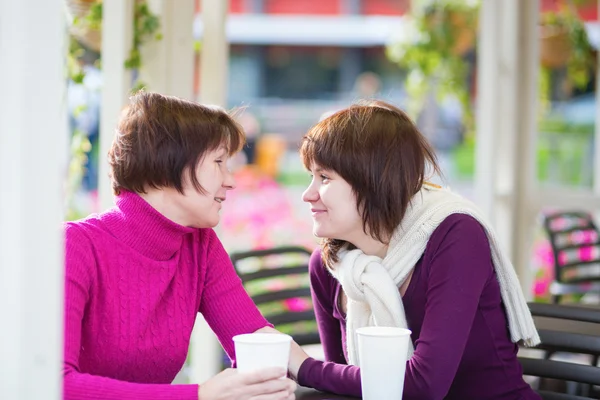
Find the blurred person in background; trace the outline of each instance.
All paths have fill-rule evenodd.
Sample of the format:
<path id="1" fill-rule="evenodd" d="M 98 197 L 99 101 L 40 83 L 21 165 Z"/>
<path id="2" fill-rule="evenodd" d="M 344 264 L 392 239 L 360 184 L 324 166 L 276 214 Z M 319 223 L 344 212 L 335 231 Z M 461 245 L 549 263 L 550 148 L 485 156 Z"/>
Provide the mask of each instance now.
<path id="1" fill-rule="evenodd" d="M 227 369 L 203 384 L 170 384 L 185 363 L 196 315 L 201 312 L 231 359 L 235 359 L 232 337 L 237 334 L 274 330 L 261 315 L 244 290 L 227 254 L 213 229 L 219 222 L 222 203 L 235 184 L 227 165 L 228 158 L 240 150 L 244 142 L 244 131 L 224 110 L 158 94 L 140 92 L 132 97 L 121 117 L 109 157 L 113 190 L 116 196 L 116 206 L 102 213 L 65 224 L 66 248 L 64 367 L 64 398 L 70 400 L 171 399 L 175 400 L 246 399 L 294 399 L 295 383 L 288 379 L 278 379 L 286 372 L 275 369 L 243 374 Z"/>
<path id="2" fill-rule="evenodd" d="M 314 307 L 326 361 L 315 360 L 296 347 L 291 351 L 290 372 L 300 385 L 346 395 L 361 396 L 361 387 L 356 330 L 363 326 L 386 326 L 408 328 L 412 333 L 404 383 L 404 399 L 540 399 L 523 378 L 517 355 L 519 340 L 530 346 L 539 344 L 539 337 L 512 265 L 497 243 L 493 231 L 475 205 L 446 189 L 425 181 L 428 170 L 440 173 L 432 147 L 403 111 L 385 102 L 368 101 L 340 111 L 319 122 L 304 137 L 299 154 L 313 178 L 302 199 L 311 206 L 314 236 L 322 238 L 321 246 L 312 255 L 309 267 Z"/>

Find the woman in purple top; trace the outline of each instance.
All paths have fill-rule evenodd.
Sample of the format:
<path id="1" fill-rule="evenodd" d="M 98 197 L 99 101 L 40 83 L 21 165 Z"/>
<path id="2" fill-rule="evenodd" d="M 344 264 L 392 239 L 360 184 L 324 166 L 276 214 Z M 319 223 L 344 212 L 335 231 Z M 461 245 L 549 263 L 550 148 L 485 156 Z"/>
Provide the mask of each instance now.
<path id="1" fill-rule="evenodd" d="M 237 334 L 273 330 L 245 292 L 228 256 L 213 229 L 219 223 L 221 204 L 236 184 L 227 166 L 228 158 L 240 149 L 244 141 L 243 131 L 224 110 L 154 93 L 141 92 L 133 96 L 121 117 L 109 155 L 113 189 L 116 195 L 116 206 L 104 212 L 65 225 L 65 309 L 63 389 L 65 400 L 288 400 L 294 398 L 295 383 L 288 379 L 279 379 L 286 371 L 275 369 L 243 374 L 229 369 L 201 384 L 170 384 L 186 360 L 192 329 L 198 313 L 202 314 L 231 358 L 235 358 L 232 337 Z"/>
<path id="2" fill-rule="evenodd" d="M 354 331 L 361 326 L 388 326 L 407 327 L 412 330 L 410 354 L 404 379 L 404 399 L 540 399 L 522 377 L 522 369 L 517 359 L 518 341 L 535 346 L 539 339 L 513 268 L 504 253 L 500 251 L 492 230 L 474 205 L 456 194 L 424 181 L 427 167 L 439 173 L 433 150 L 408 117 L 400 110 L 384 102 L 370 101 L 337 112 L 312 128 L 304 138 L 301 149 L 303 162 L 312 175 L 312 181 L 302 198 L 311 205 L 314 234 L 322 239 L 321 249 L 314 252 L 310 261 L 310 274 L 314 305 L 326 361 L 316 361 L 294 346 L 289 369 L 300 385 L 345 395 L 361 396 L 360 368 Z"/>

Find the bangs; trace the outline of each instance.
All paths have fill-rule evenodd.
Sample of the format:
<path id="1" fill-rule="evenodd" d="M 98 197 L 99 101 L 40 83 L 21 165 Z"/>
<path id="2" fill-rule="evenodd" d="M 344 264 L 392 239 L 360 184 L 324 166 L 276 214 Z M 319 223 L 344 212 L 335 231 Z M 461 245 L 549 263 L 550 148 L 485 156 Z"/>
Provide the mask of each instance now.
<path id="1" fill-rule="evenodd" d="M 221 138 L 220 144 L 224 146 L 227 152 L 230 157 L 242 150 L 246 140 L 245 134 L 242 127 L 234 121 L 231 121 L 231 126 L 224 128 L 222 133 Z"/>
<path id="2" fill-rule="evenodd" d="M 242 127 L 234 121 L 228 118 L 220 118 L 211 129 L 214 133 L 210 139 L 207 148 L 210 151 L 214 151 L 223 148 L 227 153 L 229 157 L 230 157 L 239 152 L 243 147 L 246 141 L 244 132 Z"/>
<path id="3" fill-rule="evenodd" d="M 348 150 L 344 147 L 349 143 L 343 139 L 346 135 L 348 123 L 342 110 L 323 120 L 311 128 L 303 138 L 300 150 L 300 154 L 302 162 L 305 168 L 310 170 L 313 164 L 317 164 L 322 168 L 335 171 L 340 172 L 345 170 L 343 163 L 344 156 Z"/>

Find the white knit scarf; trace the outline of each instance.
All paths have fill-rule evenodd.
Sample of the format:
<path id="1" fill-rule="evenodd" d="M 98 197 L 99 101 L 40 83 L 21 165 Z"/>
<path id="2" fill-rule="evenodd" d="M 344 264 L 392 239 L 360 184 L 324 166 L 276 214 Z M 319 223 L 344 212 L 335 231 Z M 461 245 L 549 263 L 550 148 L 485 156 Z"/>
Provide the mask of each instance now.
<path id="1" fill-rule="evenodd" d="M 528 346 L 536 346 L 540 340 L 511 261 L 500 248 L 494 232 L 474 204 L 451 191 L 426 184 L 413 198 L 400 225 L 394 232 L 390 241 L 387 254 L 383 260 L 379 257 L 366 255 L 359 250 L 343 250 L 338 253 L 339 260 L 331 272 L 340 283 L 347 297 L 347 347 L 350 365 L 359 365 L 356 331 L 361 326 L 386 326 L 407 328 L 406 316 L 398 288 L 403 284 L 422 255 L 433 231 L 451 214 L 467 214 L 476 219 L 485 229 L 490 246 L 493 263 L 499 283 L 502 299 L 506 310 L 511 338 L 515 343 L 521 340 Z M 414 351 L 410 342 L 409 358 Z"/>

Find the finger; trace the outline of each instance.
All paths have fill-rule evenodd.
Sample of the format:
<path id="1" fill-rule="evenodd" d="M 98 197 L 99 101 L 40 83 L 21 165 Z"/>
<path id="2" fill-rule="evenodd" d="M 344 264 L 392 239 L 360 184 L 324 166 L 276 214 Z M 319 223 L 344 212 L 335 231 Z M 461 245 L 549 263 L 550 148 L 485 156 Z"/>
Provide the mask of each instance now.
<path id="1" fill-rule="evenodd" d="M 249 399 L 253 400 L 288 400 L 290 395 L 290 393 L 286 391 L 281 391 L 275 393 L 265 394 L 254 396 Z M 296 397 L 291 397 L 292 400 Z"/>
<path id="2" fill-rule="evenodd" d="M 237 369 L 231 368 L 227 368 L 223 370 L 218 374 L 221 375 L 228 376 L 233 375 L 238 373 Z"/>
<path id="3" fill-rule="evenodd" d="M 297 388 L 297 383 L 294 381 L 288 378 L 286 378 L 286 381 L 288 381 L 289 389 L 290 392 L 293 393 L 294 393 Z"/>
<path id="4" fill-rule="evenodd" d="M 293 386 L 289 383 L 287 379 L 275 379 L 265 382 L 263 382 L 247 386 L 245 392 L 252 396 L 257 396 L 267 394 L 272 394 L 280 392 L 293 393 Z M 285 399 L 285 397 L 282 398 Z"/>
<path id="5" fill-rule="evenodd" d="M 268 368 L 252 372 L 244 373 L 240 374 L 243 383 L 250 385 L 254 384 L 268 381 L 280 378 L 286 375 L 287 371 L 282 368 Z"/>

